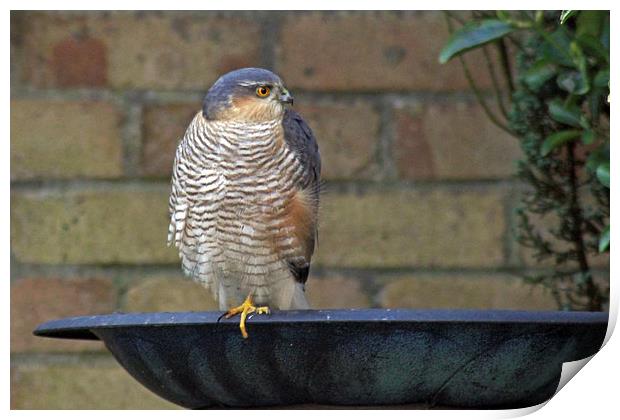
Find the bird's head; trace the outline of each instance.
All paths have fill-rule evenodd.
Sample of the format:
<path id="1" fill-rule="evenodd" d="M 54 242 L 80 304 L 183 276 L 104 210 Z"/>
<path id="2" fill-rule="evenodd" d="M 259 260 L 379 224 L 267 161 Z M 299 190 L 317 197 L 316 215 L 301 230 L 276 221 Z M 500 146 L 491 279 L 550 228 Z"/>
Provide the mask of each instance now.
<path id="1" fill-rule="evenodd" d="M 282 80 L 275 74 L 268 70 L 257 68 L 244 68 L 232 71 L 220 77 L 207 92 L 203 102 L 203 115 L 209 120 L 225 120 L 257 122 L 276 119 L 282 116 L 285 110 L 285 105 L 293 103 L 293 98 L 283 84 Z"/>

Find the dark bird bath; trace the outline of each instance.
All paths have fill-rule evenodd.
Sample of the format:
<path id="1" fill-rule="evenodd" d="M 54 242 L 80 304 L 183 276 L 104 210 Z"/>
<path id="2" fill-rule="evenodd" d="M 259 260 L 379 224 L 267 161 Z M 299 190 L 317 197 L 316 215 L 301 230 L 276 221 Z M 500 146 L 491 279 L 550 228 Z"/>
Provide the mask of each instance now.
<path id="1" fill-rule="evenodd" d="M 38 336 L 75 339 L 102 340 L 122 366 L 143 385 L 163 398 L 187 408 L 276 406 L 306 403 L 349 406 L 413 404 L 474 408 L 517 408 L 539 404 L 553 396 L 560 379 L 562 363 L 587 357 L 598 351 L 606 334 L 607 313 L 498 311 L 365 309 L 361 310 L 326 310 L 286 311 L 252 317 L 248 324 L 249 339 L 244 340 L 239 332 L 238 319 L 218 321 L 219 312 L 116 314 L 62 319 L 41 324 L 33 333 Z"/>

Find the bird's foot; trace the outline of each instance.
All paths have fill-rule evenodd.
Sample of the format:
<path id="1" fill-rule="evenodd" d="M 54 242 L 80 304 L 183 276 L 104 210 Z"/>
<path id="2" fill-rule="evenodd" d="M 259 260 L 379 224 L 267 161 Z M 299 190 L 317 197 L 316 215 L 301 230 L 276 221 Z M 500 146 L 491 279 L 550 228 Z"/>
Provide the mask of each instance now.
<path id="1" fill-rule="evenodd" d="M 245 323 L 247 316 L 253 313 L 260 314 L 270 314 L 270 309 L 266 306 L 258 307 L 254 306 L 251 295 L 249 295 L 243 303 L 239 306 L 230 309 L 224 316 L 228 319 L 237 314 L 241 314 L 240 324 L 239 325 L 243 338 L 248 338 L 248 336 Z"/>

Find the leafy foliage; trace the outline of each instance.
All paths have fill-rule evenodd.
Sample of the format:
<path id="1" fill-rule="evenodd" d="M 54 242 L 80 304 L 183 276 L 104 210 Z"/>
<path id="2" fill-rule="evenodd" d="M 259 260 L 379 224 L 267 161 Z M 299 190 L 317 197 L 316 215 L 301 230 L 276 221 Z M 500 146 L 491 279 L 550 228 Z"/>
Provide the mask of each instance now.
<path id="1" fill-rule="evenodd" d="M 492 111 L 487 98 L 476 87 L 465 63 L 461 60 L 466 74 L 478 99 L 492 121 L 519 139 L 525 156 L 518 164 L 518 177 L 529 186 L 516 210 L 518 223 L 516 234 L 520 244 L 532 249 L 538 261 L 552 260 L 554 270 L 526 277 L 526 281 L 548 287 L 562 309 L 600 310 L 608 299 L 608 290 L 594 279 L 590 261 L 598 253 L 609 252 L 609 184 L 609 11 L 574 11 L 558 12 L 474 12 L 467 22 L 457 15 L 446 14 L 450 29 L 455 21 L 463 26 L 452 34 L 440 55 L 440 61 L 445 62 L 474 49 L 481 49 L 485 55 L 494 87 L 497 109 Z M 495 67 L 500 68 L 504 78 L 504 87 L 496 78 Z M 489 47 L 495 47 L 497 55 L 495 60 L 488 51 Z M 509 61 L 511 56 L 516 56 L 516 66 Z M 511 72 L 516 67 L 516 78 Z"/>
<path id="2" fill-rule="evenodd" d="M 469 50 L 490 42 L 502 37 L 507 34 L 515 30 L 509 23 L 494 19 L 487 19 L 482 21 L 469 23 L 465 25 L 451 36 L 446 45 L 442 50 L 439 57 L 440 62 L 444 63 L 448 61 L 456 55 L 461 54 Z"/>

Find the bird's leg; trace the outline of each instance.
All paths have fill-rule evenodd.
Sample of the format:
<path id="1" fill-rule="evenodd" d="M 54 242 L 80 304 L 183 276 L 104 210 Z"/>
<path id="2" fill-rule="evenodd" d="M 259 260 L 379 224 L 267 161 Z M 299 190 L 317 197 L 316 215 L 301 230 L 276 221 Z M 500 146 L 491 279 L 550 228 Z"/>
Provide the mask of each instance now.
<path id="1" fill-rule="evenodd" d="M 252 298 L 252 293 L 250 293 L 244 302 L 239 306 L 232 308 L 225 314 L 225 318 L 230 318 L 237 314 L 241 314 L 240 325 L 239 323 L 240 328 L 243 338 L 248 338 L 245 324 L 247 316 L 252 313 L 263 314 L 269 314 L 270 310 L 268 306 L 258 307 L 254 306 Z"/>

